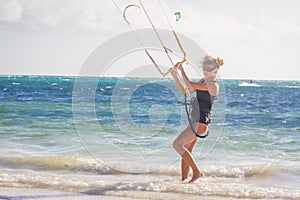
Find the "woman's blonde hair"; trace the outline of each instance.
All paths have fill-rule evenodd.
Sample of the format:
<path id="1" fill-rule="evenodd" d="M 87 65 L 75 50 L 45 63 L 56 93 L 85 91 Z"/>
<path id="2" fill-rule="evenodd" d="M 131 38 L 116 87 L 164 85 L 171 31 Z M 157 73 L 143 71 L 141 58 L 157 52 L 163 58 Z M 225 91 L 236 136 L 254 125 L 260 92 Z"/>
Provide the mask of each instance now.
<path id="1" fill-rule="evenodd" d="M 211 55 L 207 55 L 207 57 L 206 55 L 201 63 L 204 65 L 207 64 L 212 64 L 218 68 L 224 64 L 224 60 L 218 57 L 217 58 L 213 58 Z"/>

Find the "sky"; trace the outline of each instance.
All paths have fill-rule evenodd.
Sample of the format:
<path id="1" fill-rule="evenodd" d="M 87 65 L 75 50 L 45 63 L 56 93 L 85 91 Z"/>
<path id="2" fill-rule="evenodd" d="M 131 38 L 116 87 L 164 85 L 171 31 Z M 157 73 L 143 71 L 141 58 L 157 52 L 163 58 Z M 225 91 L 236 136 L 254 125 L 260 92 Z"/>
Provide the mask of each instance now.
<path id="1" fill-rule="evenodd" d="M 208 1 L 200 0 L 161 0 L 172 24 L 177 32 L 190 38 L 202 47 L 207 53 L 224 59 L 225 63 L 220 72 L 221 78 L 228 79 L 292 80 L 300 80 L 300 65 L 298 61 L 300 50 L 300 1 L 296 0 L 212 0 Z M 83 64 L 90 54 L 100 45 L 111 38 L 130 30 L 111 0 L 0 0 L 0 75 L 52 75 L 77 76 Z M 142 0 L 156 27 L 163 29 L 170 29 L 157 0 Z M 145 28 L 151 28 L 141 9 L 134 6 L 128 10 L 126 15 L 134 29 Z M 138 0 L 115 0 L 122 11 L 127 5 L 138 4 Z M 181 12 L 181 18 L 177 23 L 174 14 L 177 10 Z"/>

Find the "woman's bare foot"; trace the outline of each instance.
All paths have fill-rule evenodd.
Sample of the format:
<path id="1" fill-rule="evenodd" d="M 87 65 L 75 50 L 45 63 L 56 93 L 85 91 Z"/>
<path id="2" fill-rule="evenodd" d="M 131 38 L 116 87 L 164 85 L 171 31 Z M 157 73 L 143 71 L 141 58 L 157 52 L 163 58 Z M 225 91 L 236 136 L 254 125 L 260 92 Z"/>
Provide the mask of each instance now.
<path id="1" fill-rule="evenodd" d="M 182 181 L 185 181 L 187 178 L 188 177 L 182 177 Z"/>
<path id="2" fill-rule="evenodd" d="M 192 178 L 191 179 L 188 183 L 193 183 L 197 181 L 199 179 L 205 176 L 204 175 L 202 172 L 197 172 L 199 173 L 194 173 Z"/>

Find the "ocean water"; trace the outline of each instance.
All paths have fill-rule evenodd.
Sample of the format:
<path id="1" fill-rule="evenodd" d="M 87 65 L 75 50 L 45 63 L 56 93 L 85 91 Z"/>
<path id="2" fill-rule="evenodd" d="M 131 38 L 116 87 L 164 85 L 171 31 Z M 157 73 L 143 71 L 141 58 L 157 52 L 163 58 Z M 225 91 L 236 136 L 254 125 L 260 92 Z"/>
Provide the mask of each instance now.
<path id="1" fill-rule="evenodd" d="M 0 76 L 0 186 L 11 187 L 47 188 L 95 195 L 125 197 L 140 199 L 223 199 L 243 198 L 254 199 L 260 198 L 269 199 L 300 199 L 300 81 L 255 81 L 251 84 L 244 80 L 220 80 L 221 90 L 212 110 L 212 123 L 209 137 L 199 140 L 193 152 L 196 161 L 206 177 L 194 184 L 187 184 L 181 181 L 179 156 L 172 148 L 172 142 L 187 124 L 184 106 L 177 103 L 182 100 L 173 81 L 166 79 L 104 78 L 88 78 L 33 76 Z"/>

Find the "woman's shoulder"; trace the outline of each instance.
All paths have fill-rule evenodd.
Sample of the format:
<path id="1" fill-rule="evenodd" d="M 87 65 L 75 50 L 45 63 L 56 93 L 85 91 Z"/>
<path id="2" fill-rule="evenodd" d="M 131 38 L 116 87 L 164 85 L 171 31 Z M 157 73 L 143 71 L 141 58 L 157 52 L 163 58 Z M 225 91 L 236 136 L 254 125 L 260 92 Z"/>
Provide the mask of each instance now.
<path id="1" fill-rule="evenodd" d="M 212 96 L 217 96 L 219 92 L 219 85 L 217 81 L 215 81 L 213 82 L 207 83 L 208 89 L 209 94 Z"/>

